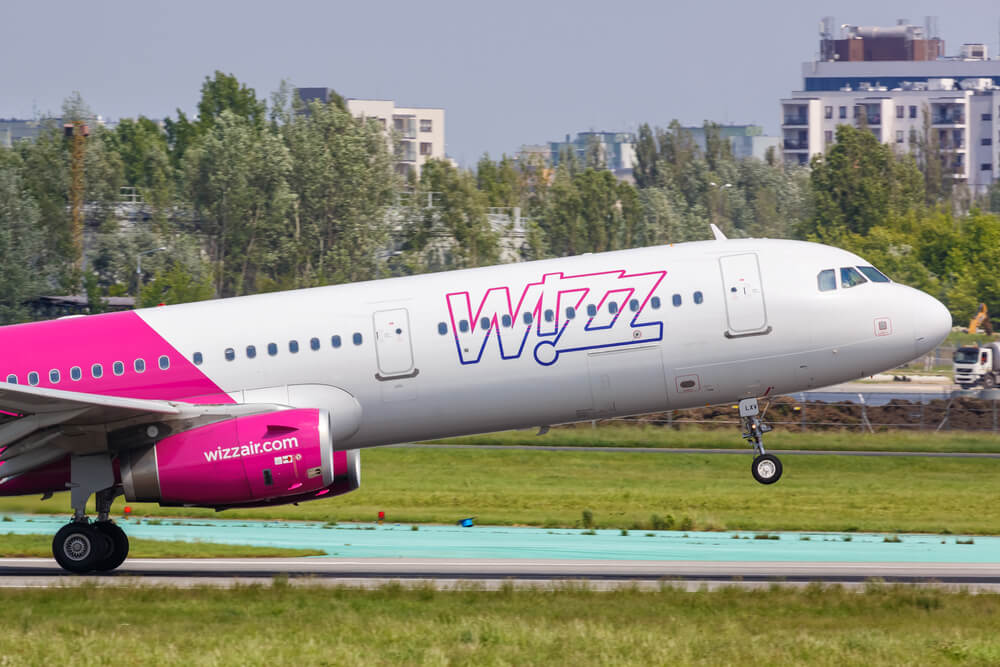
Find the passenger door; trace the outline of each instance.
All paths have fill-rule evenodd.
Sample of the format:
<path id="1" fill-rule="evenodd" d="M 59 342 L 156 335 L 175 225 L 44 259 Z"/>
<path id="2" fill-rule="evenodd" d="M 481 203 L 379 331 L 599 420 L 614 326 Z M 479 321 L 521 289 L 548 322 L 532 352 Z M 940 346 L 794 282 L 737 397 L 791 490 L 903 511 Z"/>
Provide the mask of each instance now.
<path id="1" fill-rule="evenodd" d="M 768 334 L 772 328 L 768 326 L 765 302 L 758 261 L 757 253 L 746 253 L 720 257 L 719 261 L 723 284 L 727 318 L 727 328 L 725 335 L 730 338 Z"/>
<path id="2" fill-rule="evenodd" d="M 417 374 L 414 364 L 408 312 L 405 308 L 374 312 L 373 317 L 375 343 L 379 373 L 375 376 L 381 380 L 402 377 L 411 377 Z"/>

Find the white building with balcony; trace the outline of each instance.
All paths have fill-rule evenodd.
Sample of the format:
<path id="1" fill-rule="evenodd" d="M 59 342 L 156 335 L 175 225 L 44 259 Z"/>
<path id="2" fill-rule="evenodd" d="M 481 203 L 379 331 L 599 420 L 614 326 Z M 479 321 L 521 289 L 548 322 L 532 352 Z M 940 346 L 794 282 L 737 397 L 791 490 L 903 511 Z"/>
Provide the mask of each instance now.
<path id="1" fill-rule="evenodd" d="M 356 116 L 376 119 L 388 131 L 393 131 L 398 140 L 396 147 L 396 171 L 404 176 L 415 170 L 418 175 L 424 163 L 431 158 L 445 159 L 445 111 L 440 108 L 406 107 L 397 107 L 392 100 L 375 100 L 347 99 L 346 103 L 349 111 Z"/>
<path id="2" fill-rule="evenodd" d="M 782 120 L 782 147 L 785 163 L 806 165 L 813 156 L 824 153 L 835 140 L 837 126 L 843 124 L 858 125 L 863 114 L 869 128 L 878 139 L 902 152 L 911 150 L 924 131 L 924 114 L 928 113 L 931 126 L 956 181 L 966 183 L 975 194 L 985 192 L 1000 175 L 1000 88 L 995 88 L 990 80 L 971 80 L 933 79 L 927 82 L 891 90 L 877 85 L 855 90 L 794 92 L 792 97 L 781 100 Z"/>
<path id="3" fill-rule="evenodd" d="M 348 109 L 354 116 L 375 119 L 389 133 L 393 133 L 398 141 L 395 147 L 397 173 L 405 176 L 414 171 L 419 175 L 422 166 L 429 158 L 446 159 L 445 144 L 445 111 L 440 108 L 408 107 L 397 107 L 392 100 L 371 100 L 347 98 L 345 102 Z M 336 94 L 331 88 L 297 88 L 296 93 L 303 102 L 320 101 L 327 104 Z"/>

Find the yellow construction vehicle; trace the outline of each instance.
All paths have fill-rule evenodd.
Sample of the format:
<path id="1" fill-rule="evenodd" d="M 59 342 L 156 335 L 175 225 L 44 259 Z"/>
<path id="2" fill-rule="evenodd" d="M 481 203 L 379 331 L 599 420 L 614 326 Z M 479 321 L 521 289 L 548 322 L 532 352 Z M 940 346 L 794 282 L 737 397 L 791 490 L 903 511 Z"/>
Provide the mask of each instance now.
<path id="1" fill-rule="evenodd" d="M 978 311 L 975 316 L 971 319 L 967 331 L 968 333 L 973 334 L 977 333 L 978 328 L 982 327 L 985 333 L 992 334 L 993 332 L 992 326 L 988 316 L 987 307 L 985 303 L 981 303 Z"/>

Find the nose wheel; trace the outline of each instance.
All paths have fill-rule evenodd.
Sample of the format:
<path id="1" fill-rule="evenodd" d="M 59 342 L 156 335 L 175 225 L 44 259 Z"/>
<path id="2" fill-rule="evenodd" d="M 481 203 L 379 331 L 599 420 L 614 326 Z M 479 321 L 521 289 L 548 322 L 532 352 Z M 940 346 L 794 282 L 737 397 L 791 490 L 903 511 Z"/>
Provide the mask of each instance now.
<path id="1" fill-rule="evenodd" d="M 739 412 L 743 429 L 742 437 L 746 440 L 754 450 L 755 456 L 752 462 L 751 471 L 755 480 L 762 484 L 772 484 L 778 481 L 782 474 L 782 465 L 778 457 L 765 451 L 762 441 L 763 434 L 773 429 L 760 419 L 758 402 L 756 398 L 742 399 L 739 403 Z"/>

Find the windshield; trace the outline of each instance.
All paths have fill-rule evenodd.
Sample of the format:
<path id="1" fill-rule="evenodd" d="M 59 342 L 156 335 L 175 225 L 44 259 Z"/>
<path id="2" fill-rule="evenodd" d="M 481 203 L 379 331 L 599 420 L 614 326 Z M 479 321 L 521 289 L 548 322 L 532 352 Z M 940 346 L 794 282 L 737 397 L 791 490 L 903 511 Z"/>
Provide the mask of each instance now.
<path id="1" fill-rule="evenodd" d="M 844 267 L 840 269 L 841 277 L 841 283 L 844 288 L 848 288 L 868 282 L 857 270 L 852 267 Z"/>
<path id="2" fill-rule="evenodd" d="M 877 283 L 886 283 L 890 282 L 890 279 L 877 269 L 871 266 L 860 266 L 856 267 L 870 280 Z"/>
<path id="3" fill-rule="evenodd" d="M 979 349 L 978 348 L 964 347 L 956 350 L 954 354 L 954 363 L 976 363 Z"/>

